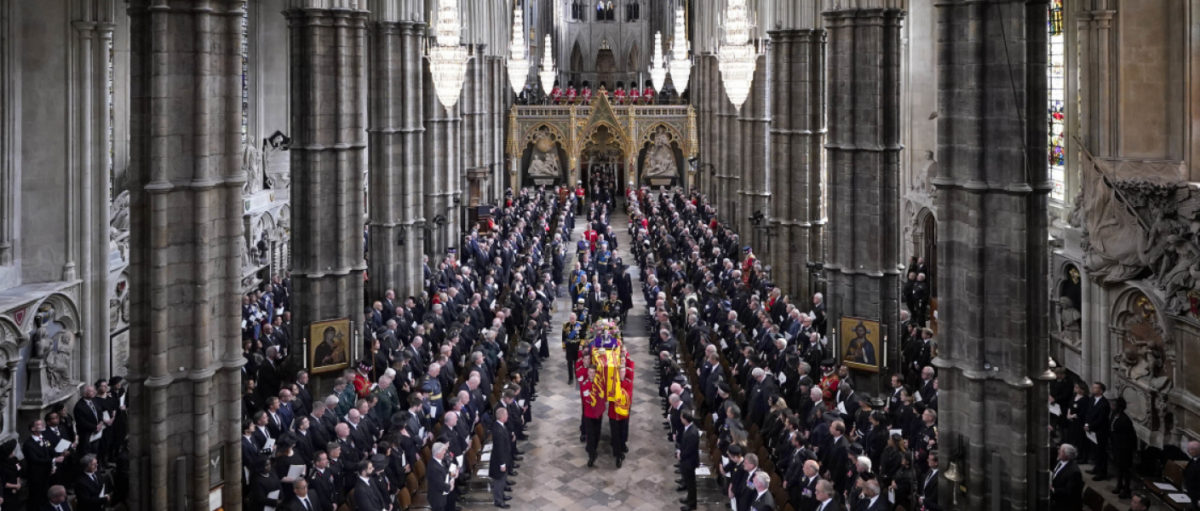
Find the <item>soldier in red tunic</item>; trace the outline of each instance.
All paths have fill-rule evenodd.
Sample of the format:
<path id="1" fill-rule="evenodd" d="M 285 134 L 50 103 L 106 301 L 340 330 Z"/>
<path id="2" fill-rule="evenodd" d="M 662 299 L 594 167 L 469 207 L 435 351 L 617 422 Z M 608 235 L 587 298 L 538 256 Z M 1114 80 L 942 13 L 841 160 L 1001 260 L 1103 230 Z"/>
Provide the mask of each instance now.
<path id="1" fill-rule="evenodd" d="M 833 410 L 836 406 L 834 402 L 840 380 L 835 369 L 835 362 L 831 359 L 826 359 L 821 362 L 822 375 L 819 384 L 822 391 L 822 396 L 824 404 L 827 410 Z"/>
<path id="2" fill-rule="evenodd" d="M 617 467 L 621 468 L 625 455 L 629 451 L 627 446 L 629 426 L 628 421 L 632 405 L 634 369 L 634 361 L 625 352 L 625 369 L 621 384 L 622 394 L 608 407 L 608 413 L 611 437 L 611 445 Z"/>
<path id="3" fill-rule="evenodd" d="M 594 467 L 602 422 L 606 409 L 607 403 L 603 383 L 596 383 L 597 373 L 595 369 L 589 368 L 587 376 L 580 386 L 583 409 L 586 440 L 586 450 L 588 454 L 588 467 Z"/>

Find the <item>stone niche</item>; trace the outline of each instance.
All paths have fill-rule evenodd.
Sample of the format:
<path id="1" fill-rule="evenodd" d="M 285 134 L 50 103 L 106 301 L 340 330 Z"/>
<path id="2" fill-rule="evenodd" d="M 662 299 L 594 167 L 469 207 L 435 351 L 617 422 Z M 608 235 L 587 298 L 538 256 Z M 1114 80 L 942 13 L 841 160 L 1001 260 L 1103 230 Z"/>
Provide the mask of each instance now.
<path id="1" fill-rule="evenodd" d="M 80 356 L 81 350 L 79 330 L 80 320 L 76 306 L 70 298 L 61 294 L 52 294 L 33 309 L 28 334 L 19 345 L 19 354 L 23 367 L 17 386 L 19 397 L 18 420 L 21 426 L 41 416 L 46 409 L 58 403 L 70 400 L 76 396 L 81 383 Z"/>
<path id="2" fill-rule="evenodd" d="M 1133 421 L 1140 438 L 1151 445 L 1160 447 L 1169 442 L 1169 436 L 1176 427 L 1177 408 L 1180 401 L 1180 389 L 1176 389 L 1176 369 L 1180 366 L 1173 321 L 1160 311 L 1161 298 L 1154 293 L 1148 293 L 1143 288 L 1130 286 L 1115 295 L 1110 316 L 1111 367 L 1113 378 L 1112 392 L 1125 399 L 1128 405 L 1127 413 Z"/>

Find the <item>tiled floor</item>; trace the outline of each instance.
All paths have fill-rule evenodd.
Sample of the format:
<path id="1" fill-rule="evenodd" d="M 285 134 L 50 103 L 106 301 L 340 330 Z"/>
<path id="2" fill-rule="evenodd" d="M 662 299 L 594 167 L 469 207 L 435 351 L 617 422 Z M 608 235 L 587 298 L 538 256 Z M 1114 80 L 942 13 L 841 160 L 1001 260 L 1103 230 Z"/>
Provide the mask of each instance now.
<path id="1" fill-rule="evenodd" d="M 609 427 L 605 418 L 596 466 L 588 469 L 584 445 L 579 440 L 580 406 L 578 392 L 568 380 L 562 349 L 552 348 L 550 359 L 544 364 L 538 389 L 540 397 L 534 404 L 533 421 L 528 432 L 529 441 L 520 443 L 525 453 L 510 503 L 514 510 L 580 510 L 613 509 L 656 511 L 679 509 L 678 499 L 684 494 L 675 492 L 674 445 L 667 440 L 654 374 L 653 360 L 649 352 L 644 317 L 646 305 L 641 295 L 637 270 L 633 267 L 634 300 L 624 331 L 625 344 L 634 358 L 637 371 L 629 436 L 629 452 L 621 468 L 617 469 L 609 445 Z M 611 223 L 618 235 L 619 253 L 628 264 L 633 264 L 634 258 L 624 249 L 628 243 L 626 214 L 612 214 Z M 557 326 L 565 322 L 570 309 L 566 292 L 557 302 L 554 316 Z M 715 503 L 714 491 L 701 493 L 701 510 L 729 509 L 724 505 Z M 465 509 L 494 509 L 487 503 L 465 503 Z M 583 222 L 577 217 L 575 239 L 580 239 Z M 552 346 L 558 347 L 558 336 L 552 336 Z"/>

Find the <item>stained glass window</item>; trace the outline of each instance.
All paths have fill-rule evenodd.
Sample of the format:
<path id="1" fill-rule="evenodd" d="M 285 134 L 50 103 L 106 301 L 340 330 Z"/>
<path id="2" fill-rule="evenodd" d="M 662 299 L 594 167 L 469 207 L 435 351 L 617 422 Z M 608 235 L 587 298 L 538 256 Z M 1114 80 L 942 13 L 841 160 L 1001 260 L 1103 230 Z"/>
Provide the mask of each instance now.
<path id="1" fill-rule="evenodd" d="M 1065 59 L 1064 48 L 1065 38 L 1063 28 L 1063 0 L 1053 0 L 1049 8 L 1048 27 L 1048 126 L 1048 167 L 1053 186 L 1050 197 L 1054 200 L 1061 201 L 1065 199 L 1065 157 L 1066 153 L 1065 114 Z"/>

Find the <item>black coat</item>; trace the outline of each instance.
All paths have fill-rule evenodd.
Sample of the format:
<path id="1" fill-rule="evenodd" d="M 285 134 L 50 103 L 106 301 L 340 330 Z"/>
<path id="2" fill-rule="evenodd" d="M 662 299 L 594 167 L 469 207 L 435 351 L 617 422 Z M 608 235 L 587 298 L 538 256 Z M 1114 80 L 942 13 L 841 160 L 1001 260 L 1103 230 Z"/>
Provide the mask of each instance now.
<path id="1" fill-rule="evenodd" d="M 331 470 L 326 469 L 323 475 L 314 468 L 309 473 L 307 479 L 309 483 L 309 496 L 316 505 L 314 511 L 333 511 L 337 506 L 340 500 L 340 492 L 342 485 L 338 479 L 339 476 L 334 474 Z M 312 498 L 315 491 L 317 498 Z"/>
<path id="2" fill-rule="evenodd" d="M 489 464 L 489 477 L 498 478 L 507 474 L 513 454 L 512 449 L 512 438 L 505 425 L 497 421 L 492 424 L 492 433 L 493 445 L 492 454 Z M 501 465 L 505 465 L 505 471 L 501 470 Z"/>
<path id="3" fill-rule="evenodd" d="M 693 424 L 685 428 L 682 433 L 678 442 L 680 453 L 680 466 L 682 470 L 695 469 L 699 464 L 699 439 L 698 428 Z"/>
<path id="4" fill-rule="evenodd" d="M 1089 432 L 1094 432 L 1099 439 L 1106 438 L 1108 434 L 1110 425 L 1110 408 L 1108 400 L 1101 396 L 1098 401 L 1090 397 L 1087 399 L 1089 406 L 1086 413 L 1085 420 Z"/>
<path id="5" fill-rule="evenodd" d="M 1138 439 L 1130 418 L 1123 411 L 1116 414 L 1111 422 L 1109 440 L 1114 463 L 1117 467 L 1128 468 L 1132 467 L 1134 454 L 1137 448 Z"/>
<path id="6" fill-rule="evenodd" d="M 1083 479 L 1079 468 L 1075 461 L 1069 462 L 1052 477 L 1051 499 L 1054 509 L 1064 511 L 1081 511 L 1082 505 Z"/>
<path id="7" fill-rule="evenodd" d="M 447 469 L 444 464 L 436 460 L 431 460 L 426 470 L 427 482 L 427 495 L 430 506 L 433 511 L 440 511 L 445 510 L 449 499 L 451 479 Z"/>
<path id="8" fill-rule="evenodd" d="M 387 503 L 384 499 L 374 485 L 356 476 L 355 477 L 353 502 L 355 511 L 380 511 L 387 508 Z"/>
<path id="9" fill-rule="evenodd" d="M 104 484 L 103 480 L 97 473 L 94 480 L 86 474 L 82 474 L 77 480 L 74 487 L 77 500 L 76 507 L 77 511 L 103 511 L 105 503 L 109 500 L 100 497 Z"/>

